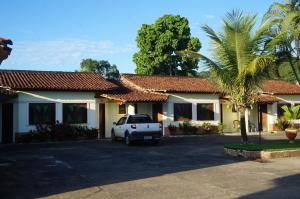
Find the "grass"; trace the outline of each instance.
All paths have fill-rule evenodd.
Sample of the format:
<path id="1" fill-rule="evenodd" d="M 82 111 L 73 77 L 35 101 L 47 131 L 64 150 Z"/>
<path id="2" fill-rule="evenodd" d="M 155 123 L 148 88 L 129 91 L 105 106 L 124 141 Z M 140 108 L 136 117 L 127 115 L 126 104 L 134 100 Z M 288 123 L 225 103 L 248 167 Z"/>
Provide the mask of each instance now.
<path id="1" fill-rule="evenodd" d="M 300 141 L 296 141 L 293 143 L 291 144 L 287 142 L 289 141 L 279 141 L 275 142 L 266 144 L 228 144 L 224 145 L 224 148 L 240 150 L 255 151 L 268 151 L 285 150 L 289 150 L 300 149 Z"/>

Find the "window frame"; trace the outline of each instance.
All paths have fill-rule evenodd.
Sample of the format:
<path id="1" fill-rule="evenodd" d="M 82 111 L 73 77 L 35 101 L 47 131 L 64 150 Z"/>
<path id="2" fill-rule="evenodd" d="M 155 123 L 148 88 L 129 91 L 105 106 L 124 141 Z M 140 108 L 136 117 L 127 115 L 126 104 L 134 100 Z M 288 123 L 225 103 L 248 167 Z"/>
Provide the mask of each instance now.
<path id="1" fill-rule="evenodd" d="M 31 102 L 29 103 L 28 104 L 28 125 L 46 124 L 55 123 L 56 121 L 56 103 L 50 102 L 40 102 L 42 103 L 36 102 Z M 31 112 L 33 111 L 31 107 L 31 106 L 35 105 L 50 105 L 50 109 L 53 109 L 50 116 L 50 119 L 49 123 L 43 122 L 37 122 L 35 123 L 31 117 L 32 115 L 30 114 L 35 114 Z"/>
<path id="2" fill-rule="evenodd" d="M 215 111 L 214 103 L 197 103 L 196 105 L 197 121 L 214 121 L 215 119 L 215 115 L 214 117 Z M 199 110 L 197 109 L 199 109 L 201 105 L 206 105 L 210 106 L 211 104 L 212 110 L 208 109 L 207 110 L 207 111 L 211 111 L 212 112 L 208 113 L 209 115 L 209 119 L 205 119 L 207 118 L 203 119 L 199 117 L 203 115 L 204 114 L 199 114 Z"/>
<path id="3" fill-rule="evenodd" d="M 174 103 L 173 106 L 173 111 L 174 121 L 191 121 L 192 119 L 192 103 Z M 188 106 L 184 108 L 184 110 L 188 110 L 188 114 L 189 114 L 187 118 L 185 114 L 184 117 L 181 116 L 183 115 L 178 115 L 177 117 L 176 113 L 179 114 L 175 111 L 179 109 L 175 107 L 178 106 Z M 181 117 L 188 120 L 186 120 L 180 119 Z"/>
<path id="4" fill-rule="evenodd" d="M 127 113 L 126 108 L 126 104 L 119 104 L 118 109 L 118 114 L 126 114 Z M 125 109 L 123 110 L 122 109 L 124 109 L 122 108 L 121 110 L 120 106 L 121 107 L 125 107 L 123 108 Z M 121 112 L 121 111 L 122 110 L 123 111 Z"/>
<path id="5" fill-rule="evenodd" d="M 66 124 L 75 124 L 73 125 L 80 124 L 87 124 L 88 122 L 88 108 L 87 103 L 75 103 L 71 102 L 73 103 L 62 103 L 62 122 Z M 70 105 L 75 105 L 73 104 L 80 105 L 85 105 L 84 110 L 85 108 L 85 115 L 84 113 L 83 120 L 85 121 L 81 122 L 73 122 L 75 121 L 70 122 L 66 122 L 65 109 L 66 111 L 65 106 Z"/>

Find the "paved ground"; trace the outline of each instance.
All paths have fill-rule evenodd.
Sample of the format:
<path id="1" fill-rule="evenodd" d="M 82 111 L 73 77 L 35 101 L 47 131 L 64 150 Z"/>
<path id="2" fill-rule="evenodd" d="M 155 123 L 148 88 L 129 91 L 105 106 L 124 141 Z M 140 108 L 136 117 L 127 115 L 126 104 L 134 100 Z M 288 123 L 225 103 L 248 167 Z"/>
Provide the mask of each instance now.
<path id="1" fill-rule="evenodd" d="M 141 145 L 129 147 L 120 142 L 101 141 L 75 142 L 48 144 L 31 144 L 8 146 L 0 146 L 0 198 L 99 198 L 104 199 L 109 198 L 147 198 L 152 199 L 161 198 L 165 199 L 188 198 L 291 198 L 300 198 L 300 158 L 277 159 L 269 162 L 247 161 L 240 158 L 234 159 L 223 155 L 223 143 L 238 142 L 240 138 L 236 136 L 203 136 L 190 138 L 172 138 L 164 140 L 159 146 Z M 268 136 L 264 139 L 279 139 L 279 136 Z M 251 137 L 252 142 L 256 142 L 257 138 Z"/>

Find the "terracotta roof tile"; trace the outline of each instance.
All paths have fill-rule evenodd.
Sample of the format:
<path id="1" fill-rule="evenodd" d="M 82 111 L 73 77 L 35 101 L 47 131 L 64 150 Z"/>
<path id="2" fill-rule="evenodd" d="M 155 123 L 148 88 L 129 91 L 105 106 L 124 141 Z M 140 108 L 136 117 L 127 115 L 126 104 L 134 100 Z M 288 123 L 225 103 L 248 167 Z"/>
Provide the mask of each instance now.
<path id="1" fill-rule="evenodd" d="M 113 83 L 119 86 L 120 87 L 111 90 L 102 94 L 99 95 L 106 98 L 107 98 L 124 102 L 162 102 L 167 100 L 169 95 L 157 93 L 144 91 L 139 90 L 129 86 L 130 85 L 126 85 L 122 82 L 113 81 Z"/>
<path id="2" fill-rule="evenodd" d="M 130 82 L 139 87 L 147 90 L 167 92 L 172 92 L 195 93 L 215 93 L 219 92 L 215 84 L 206 79 L 205 79 L 198 77 L 194 77 L 172 76 L 163 76 L 155 75 L 151 76 L 143 75 L 128 74 L 124 74 L 123 73 L 122 78 Z"/>
<path id="3" fill-rule="evenodd" d="M 30 71 L 8 70 L 0 70 L 0 86 L 4 87 L 8 87 L 15 90 L 45 90 L 68 91 L 104 91 L 115 87 L 117 86 L 106 80 L 98 74 L 92 73 L 70 72 L 44 71 Z"/>
<path id="4" fill-rule="evenodd" d="M 277 102 L 280 100 L 275 96 L 270 95 L 266 95 L 262 94 L 264 95 L 259 95 L 255 96 L 255 100 L 259 103 L 272 103 Z"/>
<path id="5" fill-rule="evenodd" d="M 280 80 L 268 80 L 264 81 L 261 88 L 264 93 L 277 94 L 281 94 L 285 95 L 292 94 L 290 95 L 300 94 L 300 87 L 299 85 L 284 81 Z"/>

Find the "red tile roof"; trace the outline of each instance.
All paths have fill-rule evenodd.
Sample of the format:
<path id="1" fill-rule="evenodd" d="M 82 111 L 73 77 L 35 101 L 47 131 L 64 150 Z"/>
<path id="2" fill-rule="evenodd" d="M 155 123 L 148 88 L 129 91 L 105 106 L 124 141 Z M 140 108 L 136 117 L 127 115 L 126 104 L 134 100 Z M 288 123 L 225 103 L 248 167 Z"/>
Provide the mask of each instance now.
<path id="1" fill-rule="evenodd" d="M 169 95 L 157 93 L 138 90 L 127 85 L 121 82 L 113 82 L 119 86 L 119 87 L 115 89 L 113 89 L 109 92 L 107 92 L 100 94 L 101 97 L 105 97 L 106 98 L 115 100 L 120 101 L 124 103 L 129 102 L 162 102 L 167 100 Z"/>
<path id="2" fill-rule="evenodd" d="M 151 76 L 143 75 L 128 74 L 124 74 L 123 73 L 122 78 L 126 84 L 131 84 L 136 86 L 140 88 L 152 91 L 168 92 L 172 92 L 195 93 L 217 93 L 218 91 L 217 86 L 213 83 L 206 79 L 205 79 L 198 77 L 194 77 L 172 76 L 163 76 L 155 75 Z"/>
<path id="3" fill-rule="evenodd" d="M 43 71 L 32 71 L 4 70 L 0 70 L 0 86 L 4 87 L 8 87 L 15 90 L 32 90 L 71 91 L 104 91 L 116 87 L 116 85 L 106 80 L 98 74 L 92 73 L 70 72 Z"/>
<path id="4" fill-rule="evenodd" d="M 280 100 L 276 97 L 271 95 L 266 95 L 262 94 L 264 95 L 259 95 L 255 96 L 255 100 L 259 103 L 272 103 L 277 102 Z"/>
<path id="5" fill-rule="evenodd" d="M 290 95 L 300 94 L 300 87 L 299 85 L 284 81 L 280 80 L 267 80 L 265 81 L 264 81 L 261 87 L 262 91 L 265 93 L 276 94 L 280 94 L 285 95 L 292 94 Z"/>

